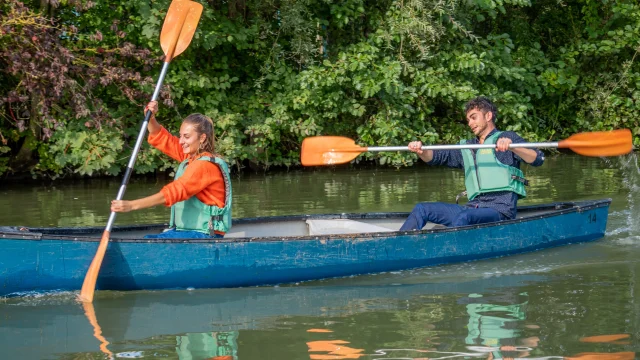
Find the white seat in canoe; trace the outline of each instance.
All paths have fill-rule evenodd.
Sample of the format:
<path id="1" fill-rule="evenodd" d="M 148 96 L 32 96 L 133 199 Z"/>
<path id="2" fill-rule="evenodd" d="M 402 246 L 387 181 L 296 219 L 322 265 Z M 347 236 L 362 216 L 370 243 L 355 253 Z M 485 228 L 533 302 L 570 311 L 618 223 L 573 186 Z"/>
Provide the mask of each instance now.
<path id="1" fill-rule="evenodd" d="M 329 220 L 315 219 L 308 219 L 306 221 L 309 231 L 309 235 L 319 235 L 342 234 L 367 233 L 380 232 L 391 232 L 396 230 L 384 227 L 357 221 L 346 219 L 333 219 Z"/>

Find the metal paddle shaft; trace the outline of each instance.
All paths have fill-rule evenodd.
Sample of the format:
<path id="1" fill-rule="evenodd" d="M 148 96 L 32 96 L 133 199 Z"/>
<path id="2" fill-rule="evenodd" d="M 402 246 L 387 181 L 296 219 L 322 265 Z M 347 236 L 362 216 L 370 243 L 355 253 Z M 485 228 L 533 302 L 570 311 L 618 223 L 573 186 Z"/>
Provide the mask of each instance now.
<path id="1" fill-rule="evenodd" d="M 115 200 L 122 200 L 135 165 L 139 151 L 145 138 L 148 124 L 152 113 L 151 111 L 147 111 L 132 153 L 126 169 L 117 195 Z M 158 99 L 162 84 L 168 70 L 169 62 L 165 62 L 162 69 L 154 92 L 150 101 L 155 101 Z M 112 228 L 117 213 L 112 211 L 110 214 L 105 230 L 110 232 Z"/>
<path id="2" fill-rule="evenodd" d="M 189 46 L 194 34 L 203 10 L 203 6 L 193 1 L 185 0 L 173 0 L 167 12 L 160 36 L 161 46 L 165 55 L 165 61 L 151 100 L 156 101 L 158 97 L 171 60 L 180 54 Z M 79 301 L 92 302 L 94 295 L 97 279 L 106 251 L 111 230 L 117 213 L 112 211 L 110 215 L 95 255 L 86 274 L 79 297 Z M 148 124 L 152 114 L 151 111 L 147 111 L 120 187 L 116 199 L 122 201 L 128 183 L 132 174 L 136 159 L 145 137 Z"/>
<path id="3" fill-rule="evenodd" d="M 444 150 L 467 149 L 476 149 L 495 148 L 496 144 L 459 144 L 457 145 L 426 145 L 421 147 L 422 150 Z M 559 146 L 559 142 L 545 142 L 543 143 L 526 143 L 510 144 L 508 148 L 556 148 Z M 365 151 L 373 152 L 396 151 L 409 151 L 408 146 L 391 146 L 389 147 L 367 147 Z"/>

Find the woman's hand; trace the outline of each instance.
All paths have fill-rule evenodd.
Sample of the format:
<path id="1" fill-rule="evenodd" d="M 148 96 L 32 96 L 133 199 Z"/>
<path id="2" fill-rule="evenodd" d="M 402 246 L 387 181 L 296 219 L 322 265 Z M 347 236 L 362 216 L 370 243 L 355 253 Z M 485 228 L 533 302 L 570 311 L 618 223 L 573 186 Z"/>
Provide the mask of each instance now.
<path id="1" fill-rule="evenodd" d="M 151 111 L 152 115 L 151 114 L 151 118 L 155 118 L 155 116 L 158 111 L 158 102 L 156 101 L 152 101 L 148 103 L 144 110 L 145 116 L 147 112 L 147 111 Z"/>
<path id="2" fill-rule="evenodd" d="M 161 125 L 156 120 L 155 116 L 158 111 L 158 102 L 156 101 L 152 101 L 147 104 L 147 105 L 144 110 L 145 116 L 146 116 L 147 111 L 151 111 L 151 115 L 150 120 L 148 123 L 148 127 L 147 128 L 150 134 L 154 135 L 158 133 L 161 129 Z"/>
<path id="3" fill-rule="evenodd" d="M 148 208 L 153 206 L 160 205 L 165 203 L 165 198 L 162 192 L 159 192 L 155 194 L 148 197 L 138 199 L 129 201 L 125 200 L 111 200 L 111 211 L 116 212 L 128 212 Z"/>
<path id="4" fill-rule="evenodd" d="M 116 212 L 129 212 L 135 209 L 133 207 L 132 201 L 120 200 L 112 200 L 111 203 L 111 211 Z"/>

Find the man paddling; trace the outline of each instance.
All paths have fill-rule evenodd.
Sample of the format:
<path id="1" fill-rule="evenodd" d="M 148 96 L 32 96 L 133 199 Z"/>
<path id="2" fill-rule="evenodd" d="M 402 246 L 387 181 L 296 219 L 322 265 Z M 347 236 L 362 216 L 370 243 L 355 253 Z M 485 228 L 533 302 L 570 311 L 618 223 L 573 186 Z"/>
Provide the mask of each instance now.
<path id="1" fill-rule="evenodd" d="M 463 205 L 435 202 L 424 202 L 416 205 L 400 230 L 421 230 L 426 223 L 430 222 L 451 227 L 485 223 L 516 218 L 517 199 L 526 197 L 525 185 L 526 181 L 520 169 L 520 163 L 523 161 L 533 166 L 541 166 L 544 161 L 544 154 L 537 149 L 523 148 L 508 149 L 511 143 L 525 143 L 526 141 L 514 132 L 508 131 L 502 132 L 496 129 L 497 108 L 487 97 L 478 97 L 469 101 L 465 106 L 465 111 L 468 125 L 477 138 L 461 141 L 461 144 L 496 144 L 495 149 L 422 150 L 422 144 L 419 140 L 409 143 L 408 148 L 429 165 L 440 165 L 464 169 L 466 192 L 469 202 Z"/>

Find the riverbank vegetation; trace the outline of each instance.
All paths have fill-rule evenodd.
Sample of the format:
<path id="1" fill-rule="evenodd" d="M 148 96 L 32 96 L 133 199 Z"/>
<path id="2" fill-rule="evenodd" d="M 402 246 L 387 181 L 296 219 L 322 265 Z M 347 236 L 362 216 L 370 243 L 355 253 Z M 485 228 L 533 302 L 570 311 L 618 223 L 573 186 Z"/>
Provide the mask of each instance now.
<path id="1" fill-rule="evenodd" d="M 211 116 L 216 125 L 217 149 L 238 171 L 250 167 L 262 169 L 298 166 L 301 140 L 314 135 L 344 135 L 370 146 L 402 145 L 415 139 L 434 144 L 456 143 L 468 134 L 462 107 L 467 100 L 481 94 L 493 98 L 499 107 L 498 129 L 514 130 L 530 141 L 560 140 L 577 132 L 629 128 L 634 134 L 634 145 L 640 144 L 640 5 L 633 0 L 212 0 L 199 1 L 206 7 L 190 48 L 172 62 L 161 95 L 160 122 L 175 133 L 183 117 L 197 111 Z M 170 1 L 9 0 L 0 4 L 0 176 L 13 176 L 26 173 L 36 177 L 118 175 L 125 167 L 164 58 L 157 39 Z M 136 173 L 169 171 L 174 163 L 145 144 L 136 163 Z M 370 153 L 357 159 L 387 166 L 409 166 L 417 159 L 410 153 Z"/>

